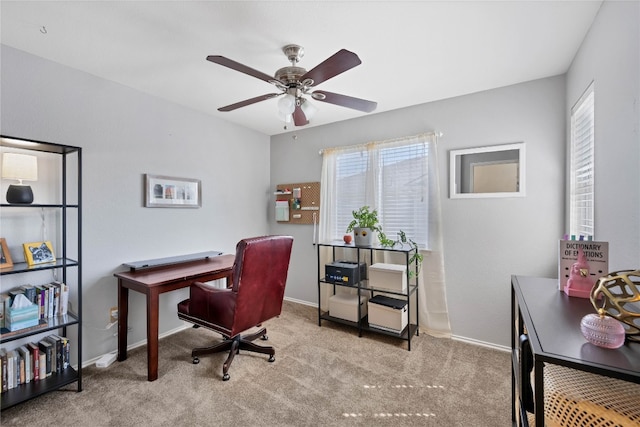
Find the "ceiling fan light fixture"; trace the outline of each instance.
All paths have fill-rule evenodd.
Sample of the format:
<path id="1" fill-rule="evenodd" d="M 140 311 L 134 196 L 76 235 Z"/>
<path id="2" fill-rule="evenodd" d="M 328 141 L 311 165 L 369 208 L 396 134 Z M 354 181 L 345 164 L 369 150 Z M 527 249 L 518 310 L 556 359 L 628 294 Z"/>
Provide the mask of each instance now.
<path id="1" fill-rule="evenodd" d="M 278 117 L 281 118 L 279 119 L 285 123 L 285 125 L 291 123 L 292 121 L 292 114 L 285 114 L 280 111 L 278 113 Z"/>
<path id="2" fill-rule="evenodd" d="M 318 108 L 313 104 L 307 100 L 302 98 L 302 102 L 300 107 L 304 114 L 307 119 L 310 120 L 315 114 L 318 110 Z"/>
<path id="3" fill-rule="evenodd" d="M 283 115 L 290 115 L 294 112 L 296 104 L 296 100 L 294 96 L 290 94 L 285 94 L 278 102 L 278 106 L 279 112 Z"/>

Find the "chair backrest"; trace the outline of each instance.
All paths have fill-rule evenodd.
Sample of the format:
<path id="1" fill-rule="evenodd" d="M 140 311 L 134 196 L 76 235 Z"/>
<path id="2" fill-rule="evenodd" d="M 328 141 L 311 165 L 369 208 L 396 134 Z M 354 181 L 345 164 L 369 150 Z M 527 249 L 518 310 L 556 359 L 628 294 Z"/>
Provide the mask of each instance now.
<path id="1" fill-rule="evenodd" d="M 291 236 L 264 236 L 241 240 L 237 245 L 232 277 L 233 283 L 233 291 L 237 292 L 235 312 L 232 330 L 232 336 L 272 318 L 278 316 L 281 312 L 293 240 Z"/>

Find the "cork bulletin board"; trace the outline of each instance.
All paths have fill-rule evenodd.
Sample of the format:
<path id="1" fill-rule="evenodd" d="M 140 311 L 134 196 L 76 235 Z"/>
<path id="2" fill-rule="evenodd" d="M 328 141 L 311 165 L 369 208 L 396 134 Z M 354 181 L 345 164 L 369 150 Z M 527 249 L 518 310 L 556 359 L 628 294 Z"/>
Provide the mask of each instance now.
<path id="1" fill-rule="evenodd" d="M 279 223 L 302 224 L 319 224 L 320 213 L 319 209 L 320 205 L 320 182 L 308 182 L 306 183 L 289 183 L 277 185 L 275 195 L 275 201 L 288 201 L 289 209 L 288 221 L 284 221 L 278 220 Z"/>

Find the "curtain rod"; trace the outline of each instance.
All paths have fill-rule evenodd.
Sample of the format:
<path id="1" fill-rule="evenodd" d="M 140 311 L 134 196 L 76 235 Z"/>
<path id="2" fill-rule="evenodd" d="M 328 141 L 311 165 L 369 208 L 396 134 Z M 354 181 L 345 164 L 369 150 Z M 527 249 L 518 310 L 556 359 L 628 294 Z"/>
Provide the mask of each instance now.
<path id="1" fill-rule="evenodd" d="M 433 131 L 429 132 L 425 132 L 415 135 L 408 136 L 389 139 L 384 140 L 380 141 L 372 141 L 364 143 L 349 146 L 335 147 L 329 147 L 325 149 L 319 149 L 319 155 L 323 154 L 325 150 L 336 150 L 349 149 L 361 147 L 365 147 L 370 144 L 376 143 L 381 144 L 395 142 L 404 139 L 414 138 L 422 136 L 430 136 L 443 137 L 444 133 L 437 131 Z"/>

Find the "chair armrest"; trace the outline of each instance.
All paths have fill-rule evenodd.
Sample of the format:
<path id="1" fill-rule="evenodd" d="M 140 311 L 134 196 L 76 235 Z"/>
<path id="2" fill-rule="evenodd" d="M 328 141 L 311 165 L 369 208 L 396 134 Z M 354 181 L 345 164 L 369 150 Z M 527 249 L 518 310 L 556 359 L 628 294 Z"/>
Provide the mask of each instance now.
<path id="1" fill-rule="evenodd" d="M 190 287 L 190 304 L 189 311 L 192 316 L 197 317 L 207 322 L 225 327 L 229 327 L 232 323 L 235 310 L 236 293 L 229 288 L 221 289 L 199 282 L 194 282 Z"/>

